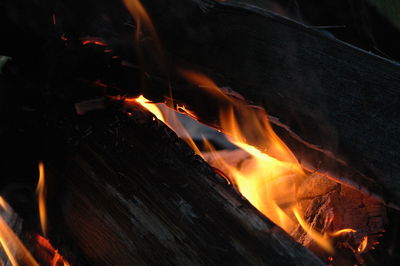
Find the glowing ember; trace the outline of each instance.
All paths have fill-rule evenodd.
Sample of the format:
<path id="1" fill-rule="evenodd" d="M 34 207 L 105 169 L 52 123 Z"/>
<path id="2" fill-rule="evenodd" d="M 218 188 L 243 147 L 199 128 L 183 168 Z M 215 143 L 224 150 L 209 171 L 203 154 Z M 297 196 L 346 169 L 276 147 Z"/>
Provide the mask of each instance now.
<path id="1" fill-rule="evenodd" d="M 38 198 L 38 206 L 40 221 L 42 231 L 45 237 L 46 235 L 46 229 L 47 231 L 46 224 L 47 219 L 46 210 L 46 205 L 45 201 L 46 197 L 45 182 L 45 177 L 44 166 L 42 162 L 40 162 L 39 165 L 39 179 L 37 185 L 36 191 Z"/>
<path id="2" fill-rule="evenodd" d="M 51 261 L 49 261 L 49 265 L 54 266 L 62 265 L 63 266 L 70 266 L 70 264 L 65 260 L 64 260 L 63 256 L 59 254 L 58 250 L 53 247 L 49 241 L 49 240 L 39 235 L 38 234 L 36 239 L 38 244 L 41 248 L 42 253 L 43 252 L 46 252 L 51 259 Z"/>
<path id="3" fill-rule="evenodd" d="M 101 46 L 107 46 L 107 42 L 106 44 L 103 39 L 96 37 L 85 37 L 80 39 L 83 45 L 92 44 L 98 45 Z"/>

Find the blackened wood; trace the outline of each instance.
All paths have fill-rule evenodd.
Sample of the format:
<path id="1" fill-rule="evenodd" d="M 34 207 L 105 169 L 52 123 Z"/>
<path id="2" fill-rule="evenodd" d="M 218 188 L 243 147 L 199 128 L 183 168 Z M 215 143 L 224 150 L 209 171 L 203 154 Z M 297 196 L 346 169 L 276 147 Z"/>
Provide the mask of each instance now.
<path id="1" fill-rule="evenodd" d="M 58 219 L 59 223 L 53 222 L 53 232 L 64 232 L 72 237 L 74 243 L 90 264 L 99 265 L 289 265 L 321 265 L 321 261 L 258 212 L 186 145 L 167 127 L 136 106 L 131 116 L 119 113 L 105 112 L 90 113 L 79 119 L 75 126 L 62 127 L 62 132 L 68 132 L 67 136 L 76 136 L 70 145 L 65 145 L 65 153 L 45 159 L 46 177 L 56 183 L 49 191 L 50 201 L 62 207 L 58 214 L 48 214 L 54 219 Z"/>
<path id="2" fill-rule="evenodd" d="M 303 140 L 314 145 L 315 150 L 321 150 L 313 154 L 298 146 L 298 142 L 285 139 L 300 159 L 311 162 L 311 168 L 333 175 L 337 180 L 356 188 L 363 189 L 378 197 L 384 197 L 386 203 L 400 204 L 400 180 L 397 174 L 400 170 L 399 158 L 400 142 L 399 106 L 400 96 L 398 85 L 400 81 L 400 64 L 379 57 L 339 41 L 325 33 L 315 30 L 252 5 L 228 1 L 198 1 L 164 1 L 162 5 L 155 1 L 145 1 L 146 6 L 153 18 L 167 50 L 185 67 L 197 66 L 202 70 L 208 69 L 208 73 L 220 86 L 229 86 L 243 95 L 249 100 L 265 107 L 269 114 L 278 118 Z M 181 93 L 187 98 L 187 92 L 180 92 L 177 88 L 174 95 L 179 99 Z M 320 151 L 331 151 L 338 160 L 333 159 L 328 154 Z"/>

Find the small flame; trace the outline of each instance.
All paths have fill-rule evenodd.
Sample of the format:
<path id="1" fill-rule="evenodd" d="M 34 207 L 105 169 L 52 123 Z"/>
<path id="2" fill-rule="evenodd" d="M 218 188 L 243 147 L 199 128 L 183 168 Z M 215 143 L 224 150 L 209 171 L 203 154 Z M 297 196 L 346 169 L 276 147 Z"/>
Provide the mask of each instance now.
<path id="1" fill-rule="evenodd" d="M 4 199 L 4 198 L 0 196 L 0 205 L 3 210 L 8 214 L 12 213 L 11 212 L 11 208 L 8 204 Z"/>
<path id="2" fill-rule="evenodd" d="M 325 236 L 327 235 L 322 235 L 311 228 L 301 216 L 296 208 L 294 208 L 293 211 L 298 221 L 301 226 L 313 240 L 317 243 L 325 250 L 330 253 L 334 253 L 334 250 L 331 243 L 327 237 Z"/>
<path id="3" fill-rule="evenodd" d="M 184 127 L 179 121 L 174 111 L 167 107 L 163 104 L 155 104 L 148 100 L 142 95 L 137 98 L 131 99 L 126 99 L 125 102 L 132 102 L 134 101 L 138 103 L 167 125 L 176 132 L 178 136 L 185 140 L 190 147 L 199 155 L 202 156 L 202 154 L 190 135 Z M 183 112 L 187 112 L 187 110 Z"/>
<path id="4" fill-rule="evenodd" d="M 349 228 L 345 228 L 347 229 L 342 229 L 329 234 L 329 235 L 334 237 L 344 234 L 349 233 L 353 233 L 357 232 L 356 230 Z"/>
<path id="5" fill-rule="evenodd" d="M 137 98 L 133 99 L 126 99 L 127 102 L 134 101 L 135 101 L 140 104 L 155 116 L 161 121 L 165 123 L 165 120 L 163 115 L 160 109 L 153 103 L 152 103 L 146 99 L 143 95 L 142 95 Z"/>
<path id="6" fill-rule="evenodd" d="M 357 246 L 357 251 L 360 253 L 364 252 L 366 250 L 368 243 L 368 236 L 364 236 L 361 241 L 358 247 Z"/>
<path id="7" fill-rule="evenodd" d="M 39 264 L 30 251 L 25 246 L 6 221 L 12 220 L 12 217 L 16 215 L 10 205 L 0 195 L 0 245 L 7 257 L 9 262 L 14 266 L 22 265 L 39 266 Z M 47 254 L 44 257 L 36 256 L 41 263 L 45 263 L 44 265 L 58 266 L 62 265 L 67 266 L 71 265 L 59 254 L 58 250 L 54 249 L 49 240 L 39 235 L 38 234 L 36 241 L 38 249 L 36 250 L 41 254 Z M 46 223 L 46 213 L 44 200 L 45 198 L 44 173 L 44 166 L 41 161 L 39 164 L 39 180 L 37 190 L 39 205 L 39 209 L 42 227 L 42 230 L 45 231 Z M 5 265 L 5 262 L 0 260 L 0 265 Z"/>
<path id="8" fill-rule="evenodd" d="M 42 231 L 44 236 L 46 236 L 47 224 L 46 203 L 46 198 L 45 179 L 45 175 L 44 166 L 43 162 L 39 162 L 39 179 L 37 185 L 36 191 L 38 199 L 38 206 L 40 221 Z"/>

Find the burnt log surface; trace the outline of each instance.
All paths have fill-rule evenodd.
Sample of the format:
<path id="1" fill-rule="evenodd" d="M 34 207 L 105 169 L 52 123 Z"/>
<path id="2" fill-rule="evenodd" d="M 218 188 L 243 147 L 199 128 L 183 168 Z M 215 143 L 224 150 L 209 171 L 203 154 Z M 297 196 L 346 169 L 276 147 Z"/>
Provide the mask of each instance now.
<path id="1" fill-rule="evenodd" d="M 220 86 L 229 86 L 249 100 L 264 107 L 270 115 L 276 117 L 304 140 L 323 150 L 331 151 L 337 157 L 362 173 L 364 178 L 341 171 L 332 171 L 336 178 L 356 188 L 364 186 L 371 194 L 379 194 L 387 202 L 399 205 L 400 201 L 399 154 L 400 144 L 399 103 L 400 99 L 398 85 L 400 81 L 399 64 L 377 56 L 337 40 L 325 33 L 276 15 L 257 6 L 237 1 L 164 1 L 162 5 L 155 1 L 143 1 L 153 19 L 167 51 L 172 54 L 181 65 L 205 70 Z M 328 172 L 337 162 L 325 158 L 321 155 L 309 159 L 315 168 Z M 308 159 L 304 151 L 299 151 L 297 155 Z M 177 88 L 174 95 L 178 100 L 181 92 Z"/>
<path id="2" fill-rule="evenodd" d="M 168 128 L 139 107 L 134 105 L 131 116 L 116 112 L 107 111 L 90 113 L 78 119 L 74 127 L 59 127 L 69 137 L 73 136 L 63 150 L 44 159 L 47 177 L 52 185 L 49 189 L 49 196 L 53 206 L 49 215 L 52 228 L 49 232 L 66 232 L 89 264 L 100 265 L 301 265 L 322 265 L 321 261 L 314 255 L 292 239 L 282 230 L 260 214 L 214 171 Z"/>

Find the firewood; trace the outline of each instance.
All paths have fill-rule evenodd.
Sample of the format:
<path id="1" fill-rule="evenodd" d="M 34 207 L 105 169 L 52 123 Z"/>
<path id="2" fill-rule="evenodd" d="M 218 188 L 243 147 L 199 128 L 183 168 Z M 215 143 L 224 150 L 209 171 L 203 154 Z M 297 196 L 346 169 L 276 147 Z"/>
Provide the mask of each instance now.
<path id="1" fill-rule="evenodd" d="M 63 156 L 45 158 L 46 177 L 57 184 L 49 189 L 51 200 L 62 210 L 49 212 L 50 223 L 54 228 L 49 232 L 68 232 L 74 244 L 81 252 L 90 264 L 103 265 L 108 264 L 117 265 L 146 264 L 181 265 L 227 264 L 264 265 L 322 265 L 321 261 L 257 211 L 222 177 L 218 175 L 168 128 L 136 105 L 128 114 L 108 111 L 88 113 L 80 118 L 73 128 L 61 126 L 61 132 L 76 132 L 67 136 L 76 136 L 76 140 L 67 145 Z"/>

